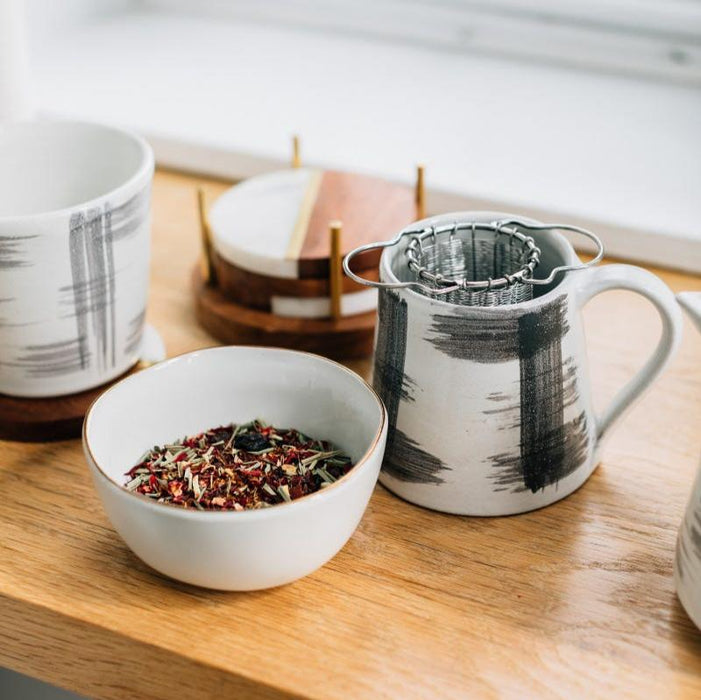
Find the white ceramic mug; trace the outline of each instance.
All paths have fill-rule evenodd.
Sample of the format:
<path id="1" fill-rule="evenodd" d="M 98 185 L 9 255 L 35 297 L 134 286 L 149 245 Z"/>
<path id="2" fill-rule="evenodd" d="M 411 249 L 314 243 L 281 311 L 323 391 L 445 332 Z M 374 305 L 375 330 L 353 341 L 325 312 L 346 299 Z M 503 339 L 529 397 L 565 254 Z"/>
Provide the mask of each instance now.
<path id="1" fill-rule="evenodd" d="M 683 606 L 694 623 L 701 629 L 701 466 L 700 464 L 678 535 L 674 568 L 675 583 L 678 596 Z M 701 292 L 685 292 L 678 295 L 679 302 L 686 310 L 699 331 L 701 333 Z"/>
<path id="2" fill-rule="evenodd" d="M 389 428 L 386 455 L 379 481 L 406 500 L 432 509 L 466 515 L 506 515 L 540 508 L 566 496 L 583 484 L 598 464 L 601 444 L 618 417 L 660 373 L 678 343 L 682 316 L 669 289 L 650 272 L 628 265 L 608 265 L 559 275 L 551 285 L 537 288 L 533 299 L 510 305 L 489 307 L 455 305 L 407 288 L 380 290 L 373 384 L 388 408 Z M 593 412 L 580 308 L 590 299 L 603 291 L 620 288 L 637 292 L 653 302 L 663 322 L 662 338 L 647 364 L 621 391 L 601 417 Z M 558 232 L 530 232 L 543 252 L 535 277 L 545 278 L 555 266 L 580 264 L 571 244 Z M 414 279 L 405 262 L 406 237 L 398 245 L 386 248 L 380 260 L 380 281 L 396 283 Z M 517 218 L 512 215 L 490 212 L 460 212 L 420 222 L 423 227 L 459 221 L 490 222 Z"/>
<path id="3" fill-rule="evenodd" d="M 110 127 L 78 122 L 27 122 L 0 126 L 0 393 L 26 397 L 50 397 L 77 392 L 103 384 L 127 371 L 139 358 L 148 288 L 150 247 L 150 193 L 154 164 L 150 146 L 136 135 Z"/>

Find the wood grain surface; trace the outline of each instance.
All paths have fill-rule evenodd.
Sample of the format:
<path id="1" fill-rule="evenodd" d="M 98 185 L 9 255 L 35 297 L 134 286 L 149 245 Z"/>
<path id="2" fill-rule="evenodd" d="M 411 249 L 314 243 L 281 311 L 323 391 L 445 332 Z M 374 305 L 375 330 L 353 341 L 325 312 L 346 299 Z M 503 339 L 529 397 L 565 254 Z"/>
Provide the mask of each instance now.
<path id="1" fill-rule="evenodd" d="M 413 189 L 379 178 L 353 173 L 324 170 L 321 183 L 299 258 L 299 274 L 300 278 L 317 277 L 328 278 L 330 250 L 329 223 L 333 220 L 340 220 L 343 225 L 342 252 L 343 256 L 358 246 L 383 240 L 396 234 L 418 218 Z M 354 269 L 359 271 L 377 267 L 382 250 L 375 249 L 358 254 L 354 259 Z"/>
<path id="2" fill-rule="evenodd" d="M 0 474 L 0 664 L 97 698 L 124 699 L 274 697 L 344 698 L 509 697 L 699 697 L 701 693 L 701 635 L 688 620 L 673 591 L 672 566 L 675 538 L 701 452 L 701 340 L 688 323 L 681 351 L 668 372 L 621 423 L 604 450 L 603 464 L 579 491 L 549 508 L 515 517 L 484 519 L 436 514 L 401 501 L 378 486 L 358 530 L 341 553 L 320 571 L 292 585 L 259 593 L 215 593 L 166 580 L 141 563 L 113 533 L 94 492 L 78 440 L 39 445 L 3 442 Z M 163 334 L 170 355 L 214 344 L 195 321 L 190 275 L 200 250 L 194 189 L 201 180 L 159 172 L 154 187 L 154 248 L 149 319 Z M 595 397 L 601 407 L 643 361 L 660 329 L 654 312 L 643 300 L 623 291 L 598 296 L 585 310 Z M 701 288 L 701 279 L 663 271 L 661 276 L 676 290 Z M 367 360 L 349 365 L 367 376 Z M 224 186 L 205 182 L 213 195 Z"/>

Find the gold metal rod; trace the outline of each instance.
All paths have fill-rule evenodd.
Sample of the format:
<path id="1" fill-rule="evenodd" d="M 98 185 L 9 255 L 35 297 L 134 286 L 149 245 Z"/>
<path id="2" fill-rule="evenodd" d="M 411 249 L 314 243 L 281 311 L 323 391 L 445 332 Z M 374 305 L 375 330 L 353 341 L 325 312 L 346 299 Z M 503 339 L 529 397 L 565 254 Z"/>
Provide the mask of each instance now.
<path id="1" fill-rule="evenodd" d="M 426 206 L 425 183 L 424 181 L 425 165 L 417 165 L 417 174 L 415 190 L 415 196 L 417 220 L 425 219 L 426 215 Z"/>
<path id="2" fill-rule="evenodd" d="M 291 164 L 292 168 L 301 168 L 300 144 L 300 140 L 298 135 L 293 135 L 293 147 L 292 160 Z"/>
<path id="3" fill-rule="evenodd" d="M 331 302 L 331 315 L 333 319 L 337 320 L 341 318 L 342 276 L 342 260 L 341 245 L 342 225 L 340 221 L 331 221 L 329 224 L 330 240 L 330 257 L 329 262 L 330 266 L 329 275 Z"/>
<path id="4" fill-rule="evenodd" d="M 200 258 L 202 276 L 206 284 L 215 285 L 216 281 L 213 263 L 212 254 L 211 232 L 208 217 L 204 188 L 199 187 L 197 192 L 198 200 L 198 206 L 202 249 L 201 260 Z"/>

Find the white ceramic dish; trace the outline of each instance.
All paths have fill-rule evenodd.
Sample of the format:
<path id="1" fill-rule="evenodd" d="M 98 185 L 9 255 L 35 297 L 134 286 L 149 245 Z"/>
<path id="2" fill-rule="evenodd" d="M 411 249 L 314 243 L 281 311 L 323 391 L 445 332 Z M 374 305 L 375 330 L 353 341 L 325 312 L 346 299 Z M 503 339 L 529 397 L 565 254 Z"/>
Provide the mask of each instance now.
<path id="1" fill-rule="evenodd" d="M 286 350 L 243 347 L 223 347 L 194 352 L 167 361 L 122 380 L 96 400 L 86 415 L 83 431 L 84 451 L 107 515 L 119 534 L 138 557 L 155 569 L 175 579 L 205 587 L 228 590 L 252 590 L 282 585 L 311 573 L 334 556 L 347 542 L 361 519 L 377 479 L 384 452 L 387 430 L 386 411 L 374 391 L 358 376 L 341 365 L 314 355 Z M 332 441 L 351 456 L 356 465 L 344 478 L 317 493 L 267 509 L 236 512 L 203 512 L 155 502 L 123 489 L 124 473 L 136 463 L 146 448 L 223 424 L 245 422 L 257 417 L 279 427 L 295 427 L 312 436 Z"/>
<path id="2" fill-rule="evenodd" d="M 82 391 L 105 383 L 120 375 L 139 360 L 149 278 L 150 232 L 149 205 L 154 161 L 150 146 L 137 135 L 110 127 L 80 122 L 47 121 L 0 125 L 0 393 L 29 397 L 50 397 Z"/>

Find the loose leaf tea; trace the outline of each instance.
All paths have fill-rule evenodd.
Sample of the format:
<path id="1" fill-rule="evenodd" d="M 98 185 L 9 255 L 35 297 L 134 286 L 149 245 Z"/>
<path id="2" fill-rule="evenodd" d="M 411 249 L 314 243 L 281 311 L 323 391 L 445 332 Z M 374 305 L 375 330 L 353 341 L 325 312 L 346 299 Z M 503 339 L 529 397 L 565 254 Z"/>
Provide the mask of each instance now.
<path id="1" fill-rule="evenodd" d="M 126 473 L 125 488 L 162 502 L 203 510 L 238 510 L 262 508 L 296 499 L 324 488 L 349 472 L 353 465 L 349 457 L 326 441 L 311 439 L 295 429 L 278 429 L 256 420 L 246 424 L 222 426 L 172 444 L 154 447 L 146 452 L 138 463 Z"/>

